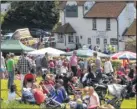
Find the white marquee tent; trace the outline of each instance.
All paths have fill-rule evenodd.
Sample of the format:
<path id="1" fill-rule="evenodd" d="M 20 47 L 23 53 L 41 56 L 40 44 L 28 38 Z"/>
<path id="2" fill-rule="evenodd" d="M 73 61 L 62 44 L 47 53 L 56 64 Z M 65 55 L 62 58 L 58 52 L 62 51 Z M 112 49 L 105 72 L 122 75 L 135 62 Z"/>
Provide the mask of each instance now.
<path id="1" fill-rule="evenodd" d="M 46 52 L 51 56 L 60 56 L 60 54 L 64 54 L 65 52 L 54 48 L 48 47 L 49 48 L 45 48 L 37 50 L 30 52 L 28 52 L 28 55 L 35 56 L 40 56 L 38 55 L 43 56 L 44 56 Z"/>

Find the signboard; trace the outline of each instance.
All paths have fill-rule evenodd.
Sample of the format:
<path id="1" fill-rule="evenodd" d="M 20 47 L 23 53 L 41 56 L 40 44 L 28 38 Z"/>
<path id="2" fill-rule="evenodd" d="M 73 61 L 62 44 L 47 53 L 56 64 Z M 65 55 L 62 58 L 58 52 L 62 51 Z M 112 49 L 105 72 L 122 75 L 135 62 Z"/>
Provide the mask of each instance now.
<path id="1" fill-rule="evenodd" d="M 97 36 L 95 37 L 100 38 L 108 38 L 106 34 L 106 31 L 97 31 Z"/>

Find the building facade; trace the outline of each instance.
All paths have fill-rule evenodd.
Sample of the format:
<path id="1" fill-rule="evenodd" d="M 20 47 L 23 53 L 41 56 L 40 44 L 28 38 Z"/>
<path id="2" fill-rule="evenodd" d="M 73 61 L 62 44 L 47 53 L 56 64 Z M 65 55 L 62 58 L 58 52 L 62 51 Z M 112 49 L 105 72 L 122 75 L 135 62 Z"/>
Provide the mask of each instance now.
<path id="1" fill-rule="evenodd" d="M 63 28 L 65 24 L 69 23 L 71 27 L 72 27 L 74 31 L 65 32 L 63 33 L 59 31 L 54 31 L 54 33 L 56 40 L 58 40 L 60 33 L 62 36 L 62 44 L 57 41 L 56 45 L 56 48 L 63 49 L 69 48 L 71 49 L 75 49 L 77 43 L 80 43 L 81 45 L 85 45 L 89 46 L 92 45 L 92 47 L 97 46 L 99 46 L 102 51 L 103 51 L 106 45 L 109 44 L 113 45 L 119 51 L 124 50 L 124 48 L 123 35 L 126 30 L 131 24 L 134 20 L 134 15 L 135 11 L 134 2 L 100 2 L 84 1 L 80 2 L 76 1 L 66 1 L 68 2 L 63 2 L 63 6 L 61 3 L 60 13 L 60 17 L 59 21 L 62 25 L 58 28 Z"/>

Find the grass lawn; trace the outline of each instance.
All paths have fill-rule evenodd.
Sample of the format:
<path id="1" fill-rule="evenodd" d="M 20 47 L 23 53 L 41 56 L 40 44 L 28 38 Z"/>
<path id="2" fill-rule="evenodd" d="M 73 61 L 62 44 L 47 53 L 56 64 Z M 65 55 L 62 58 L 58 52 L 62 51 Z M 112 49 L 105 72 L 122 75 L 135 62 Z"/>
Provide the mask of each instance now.
<path id="1" fill-rule="evenodd" d="M 1 108 L 3 109 L 3 108 L 5 109 L 10 108 L 8 109 L 13 109 L 17 108 L 15 109 L 24 108 L 29 108 L 29 109 L 33 108 L 37 108 L 37 109 L 40 107 L 37 105 L 32 105 L 26 104 L 22 104 L 16 101 L 9 103 L 8 104 L 7 98 L 8 100 L 8 95 L 7 82 L 9 81 L 5 80 L 1 80 L 1 89 L 0 87 L 1 91 L 1 97 L 3 100 L 1 103 Z M 20 83 L 21 85 L 20 80 L 14 80 L 15 85 L 16 83 L 18 93 L 21 95 L 21 89 L 20 85 Z M 37 81 L 39 82 L 41 79 L 42 78 L 38 78 Z M 17 97 L 19 97 L 18 95 Z"/>

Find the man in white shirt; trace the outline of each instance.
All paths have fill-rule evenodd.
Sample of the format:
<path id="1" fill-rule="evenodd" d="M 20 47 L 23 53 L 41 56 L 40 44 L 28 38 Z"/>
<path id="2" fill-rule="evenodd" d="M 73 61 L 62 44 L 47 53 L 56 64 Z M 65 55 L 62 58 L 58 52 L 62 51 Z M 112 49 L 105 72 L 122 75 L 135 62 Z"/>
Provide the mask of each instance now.
<path id="1" fill-rule="evenodd" d="M 114 71 L 109 57 L 107 57 L 105 62 L 104 65 L 104 73 L 108 74 L 113 72 Z"/>

